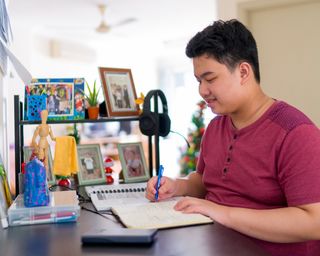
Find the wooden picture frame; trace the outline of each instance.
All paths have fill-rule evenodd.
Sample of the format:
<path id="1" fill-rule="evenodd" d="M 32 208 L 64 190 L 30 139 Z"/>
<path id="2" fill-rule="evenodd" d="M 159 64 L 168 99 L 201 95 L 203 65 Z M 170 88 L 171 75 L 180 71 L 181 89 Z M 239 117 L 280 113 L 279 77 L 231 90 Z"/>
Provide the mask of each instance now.
<path id="1" fill-rule="evenodd" d="M 56 184 L 56 180 L 55 176 L 53 172 L 53 160 L 50 146 L 49 148 L 48 157 L 48 170 L 46 170 L 47 176 L 48 185 L 52 185 Z M 29 146 L 24 146 L 23 149 L 23 158 L 25 163 L 29 162 L 30 160 L 30 158 L 33 152 L 34 148 Z"/>
<path id="2" fill-rule="evenodd" d="M 141 182 L 149 180 L 150 177 L 146 162 L 142 144 L 141 142 L 136 142 L 132 143 L 118 143 L 118 148 L 119 156 L 121 163 L 124 181 L 125 183 L 136 182 Z"/>
<path id="3" fill-rule="evenodd" d="M 105 174 L 102 157 L 100 148 L 100 144 L 86 144 L 82 145 L 78 145 L 77 148 L 79 168 L 78 177 L 79 185 L 102 184 L 106 182 Z"/>
<path id="4" fill-rule="evenodd" d="M 135 99 L 137 99 L 137 97 L 133 80 L 131 70 L 129 69 L 115 68 L 99 67 L 99 71 L 101 82 L 103 88 L 105 101 L 107 110 L 108 116 L 112 117 L 129 116 L 139 116 L 139 106 L 135 103 Z"/>

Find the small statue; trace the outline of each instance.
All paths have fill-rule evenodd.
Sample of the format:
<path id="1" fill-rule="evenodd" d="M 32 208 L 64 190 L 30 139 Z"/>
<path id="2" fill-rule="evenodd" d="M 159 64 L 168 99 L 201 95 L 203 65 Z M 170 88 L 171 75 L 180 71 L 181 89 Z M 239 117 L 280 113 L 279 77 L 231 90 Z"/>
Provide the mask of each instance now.
<path id="1" fill-rule="evenodd" d="M 48 160 L 49 144 L 47 138 L 49 134 L 53 142 L 54 141 L 56 140 L 54 136 L 53 135 L 51 128 L 46 122 L 47 122 L 48 112 L 47 110 L 42 110 L 41 113 L 41 123 L 36 129 L 33 136 L 31 146 L 35 149 L 35 153 L 39 160 L 43 162 L 48 174 Z M 39 135 L 40 138 L 38 142 L 37 144 L 36 139 Z"/>

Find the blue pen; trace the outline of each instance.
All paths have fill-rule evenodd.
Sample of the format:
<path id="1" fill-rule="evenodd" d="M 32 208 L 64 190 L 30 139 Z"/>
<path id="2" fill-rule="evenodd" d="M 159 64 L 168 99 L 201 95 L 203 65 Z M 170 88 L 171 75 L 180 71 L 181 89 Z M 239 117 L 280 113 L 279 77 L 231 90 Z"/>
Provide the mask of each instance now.
<path id="1" fill-rule="evenodd" d="M 158 200 L 159 192 L 160 184 L 164 169 L 162 165 L 159 166 L 158 177 L 156 189 L 155 199 L 156 201 Z"/>

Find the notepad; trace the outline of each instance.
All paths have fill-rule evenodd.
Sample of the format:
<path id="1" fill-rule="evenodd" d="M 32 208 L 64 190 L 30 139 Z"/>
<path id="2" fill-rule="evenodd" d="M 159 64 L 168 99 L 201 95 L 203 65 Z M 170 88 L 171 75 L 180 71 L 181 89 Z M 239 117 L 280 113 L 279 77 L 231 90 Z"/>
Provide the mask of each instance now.
<path id="1" fill-rule="evenodd" d="M 112 212 L 119 217 L 120 221 L 128 228 L 139 229 L 160 229 L 183 226 L 195 225 L 200 224 L 213 223 L 212 219 L 200 214 L 195 214 L 183 213 L 179 211 L 174 210 L 173 208 L 179 198 L 175 198 L 165 201 L 155 202 L 151 202 L 143 204 L 128 204 L 118 205 L 111 208 Z"/>

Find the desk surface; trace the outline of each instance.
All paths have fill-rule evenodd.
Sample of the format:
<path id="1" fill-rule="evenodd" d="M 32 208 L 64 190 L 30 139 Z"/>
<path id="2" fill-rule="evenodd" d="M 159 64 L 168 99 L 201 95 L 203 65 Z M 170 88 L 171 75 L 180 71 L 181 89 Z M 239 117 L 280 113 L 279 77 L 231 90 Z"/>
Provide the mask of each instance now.
<path id="1" fill-rule="evenodd" d="M 92 228 L 102 228 L 119 226 L 111 216 L 114 221 L 108 220 L 96 214 L 82 210 L 78 223 L 36 225 L 28 226 L 10 227 L 5 230 L 0 229 L 0 241 L 1 255 L 10 256 L 33 256 L 37 255 L 41 256 L 84 255 L 90 256 L 97 255 L 159 255 L 164 256 L 171 255 L 178 256 L 199 255 L 204 256 L 208 255 L 213 256 L 242 256 L 258 256 L 268 255 L 255 245 L 251 240 L 244 236 L 217 223 L 213 224 L 195 226 L 162 230 L 159 230 L 156 241 L 150 246 L 144 247 L 130 246 L 126 247 L 104 246 L 82 246 L 81 241 L 81 235 Z"/>

